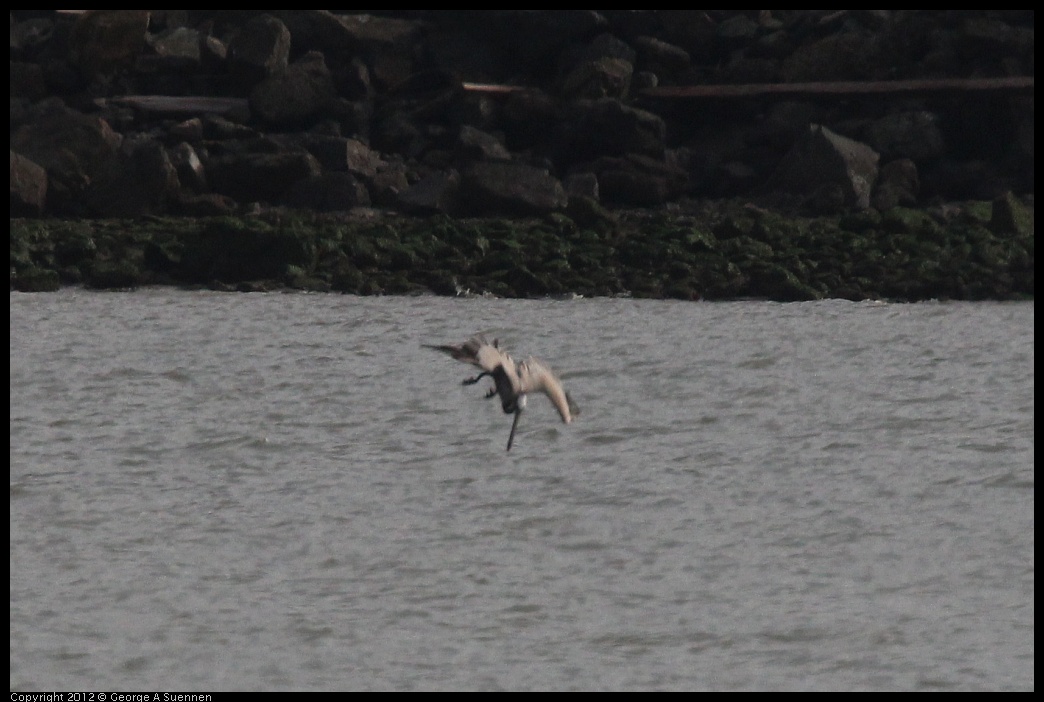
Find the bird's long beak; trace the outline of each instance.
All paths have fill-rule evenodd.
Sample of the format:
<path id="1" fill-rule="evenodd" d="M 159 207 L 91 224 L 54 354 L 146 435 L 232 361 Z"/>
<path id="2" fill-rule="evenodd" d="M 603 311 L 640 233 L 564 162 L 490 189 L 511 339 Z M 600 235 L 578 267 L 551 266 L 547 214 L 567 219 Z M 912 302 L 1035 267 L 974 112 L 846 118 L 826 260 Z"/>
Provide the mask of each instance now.
<path id="1" fill-rule="evenodd" d="M 514 417 L 509 437 L 507 444 L 507 451 L 510 451 L 515 433 L 522 411 L 521 406 L 514 411 Z"/>

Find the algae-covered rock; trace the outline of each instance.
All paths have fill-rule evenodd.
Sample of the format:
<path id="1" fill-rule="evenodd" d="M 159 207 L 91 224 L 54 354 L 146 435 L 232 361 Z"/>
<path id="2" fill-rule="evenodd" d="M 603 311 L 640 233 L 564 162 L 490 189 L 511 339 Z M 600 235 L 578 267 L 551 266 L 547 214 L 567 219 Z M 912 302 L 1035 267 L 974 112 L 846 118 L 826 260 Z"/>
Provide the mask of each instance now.
<path id="1" fill-rule="evenodd" d="M 800 279 L 793 270 L 774 263 L 757 263 L 750 268 L 751 291 L 756 295 L 779 301 L 790 301 L 813 300 L 822 298 L 820 292 Z"/>
<path id="2" fill-rule="evenodd" d="M 51 290 L 55 282 L 121 290 L 147 284 L 205 285 L 219 290 L 329 290 L 359 294 L 491 294 L 508 297 L 632 294 L 637 297 L 692 299 L 766 298 L 775 300 L 848 299 L 1007 299 L 1034 295 L 1034 238 L 1003 224 L 1005 203 L 971 203 L 933 212 L 896 207 L 881 215 L 868 211 L 828 217 L 792 217 L 734 204 L 690 208 L 684 212 L 618 212 L 607 229 L 585 228 L 563 213 L 523 220 L 426 218 L 381 215 L 309 214 L 286 210 L 265 211 L 255 216 L 194 219 L 149 217 L 132 220 L 10 220 L 11 289 Z"/>
<path id="3" fill-rule="evenodd" d="M 1034 224 L 1032 211 L 1026 207 L 1009 191 L 993 201 L 989 226 L 994 233 L 1000 235 L 1017 235 L 1021 237 L 1032 237 Z"/>
<path id="4" fill-rule="evenodd" d="M 565 213 L 580 227 L 603 231 L 612 227 L 616 223 L 616 218 L 596 201 L 592 198 L 580 195 L 570 195 Z"/>
<path id="5" fill-rule="evenodd" d="M 258 219 L 214 218 L 202 222 L 198 231 L 188 235 L 177 273 L 188 280 L 201 282 L 216 279 L 226 282 L 234 282 L 263 278 L 275 278 L 284 274 L 288 266 L 296 265 L 311 271 L 315 256 L 315 236 L 304 223 L 294 221 L 271 223 Z"/>
<path id="6" fill-rule="evenodd" d="M 347 293 L 361 293 L 364 288 L 366 281 L 366 277 L 360 270 L 350 263 L 345 262 L 333 272 L 331 279 L 331 288 L 336 291 Z"/>
<path id="7" fill-rule="evenodd" d="M 12 268 L 11 285 L 13 289 L 23 292 L 50 292 L 58 290 L 60 286 L 58 271 L 33 266 L 29 266 L 16 273 Z"/>
<path id="8" fill-rule="evenodd" d="M 92 228 L 88 225 L 75 222 L 68 222 L 54 231 L 53 235 L 55 260 L 58 265 L 63 266 L 78 265 L 85 261 L 93 259 L 97 252 L 97 246 Z"/>
<path id="9" fill-rule="evenodd" d="M 137 288 L 145 281 L 142 269 L 128 260 L 99 262 L 90 268 L 85 275 L 84 283 L 87 287 L 99 289 L 116 289 L 120 290 Z"/>

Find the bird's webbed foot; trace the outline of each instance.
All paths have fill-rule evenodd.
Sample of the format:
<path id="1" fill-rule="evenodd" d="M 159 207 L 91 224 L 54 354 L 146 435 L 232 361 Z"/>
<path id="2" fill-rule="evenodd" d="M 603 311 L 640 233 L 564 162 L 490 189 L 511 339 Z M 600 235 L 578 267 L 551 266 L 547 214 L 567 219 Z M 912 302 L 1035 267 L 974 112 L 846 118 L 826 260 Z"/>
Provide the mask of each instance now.
<path id="1" fill-rule="evenodd" d="M 466 379 L 462 381 L 462 385 L 472 385 L 478 382 L 481 378 L 491 375 L 487 372 L 483 372 L 472 378 Z"/>

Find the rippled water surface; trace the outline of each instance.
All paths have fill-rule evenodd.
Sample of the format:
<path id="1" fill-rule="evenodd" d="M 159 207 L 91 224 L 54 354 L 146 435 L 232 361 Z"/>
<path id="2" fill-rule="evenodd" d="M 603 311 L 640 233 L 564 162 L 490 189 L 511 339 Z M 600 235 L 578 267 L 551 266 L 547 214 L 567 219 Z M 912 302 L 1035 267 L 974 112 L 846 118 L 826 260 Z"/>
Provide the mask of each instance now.
<path id="1" fill-rule="evenodd" d="M 66 290 L 55 294 L 11 294 L 10 688 L 58 690 L 828 689 L 1002 690 L 1034 687 L 1034 304 L 1029 303 L 690 303 L 622 300 L 531 301 L 152 291 L 105 293 Z M 504 450 L 511 419 L 482 397 L 486 385 L 460 386 L 472 370 L 420 345 L 456 341 L 485 329 L 518 355 L 536 354 L 558 370 L 583 412 L 566 427 L 543 397 L 532 397 L 511 453 Z"/>

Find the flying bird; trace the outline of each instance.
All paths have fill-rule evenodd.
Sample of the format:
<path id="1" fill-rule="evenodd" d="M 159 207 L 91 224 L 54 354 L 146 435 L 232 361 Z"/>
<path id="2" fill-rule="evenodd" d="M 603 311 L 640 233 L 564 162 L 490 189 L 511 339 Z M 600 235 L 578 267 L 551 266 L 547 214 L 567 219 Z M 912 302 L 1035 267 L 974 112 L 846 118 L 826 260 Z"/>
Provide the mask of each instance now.
<path id="1" fill-rule="evenodd" d="M 477 335 L 462 344 L 428 345 L 423 346 L 449 354 L 452 358 L 478 367 L 483 371 L 474 377 L 463 381 L 464 386 L 474 384 L 484 377 L 491 377 L 495 385 L 485 394 L 487 399 L 499 395 L 503 412 L 514 415 L 506 450 L 511 449 L 516 429 L 522 412 L 526 407 L 526 397 L 528 393 L 537 391 L 545 393 L 560 415 L 563 422 L 569 424 L 580 413 L 578 408 L 552 371 L 538 359 L 532 357 L 516 362 L 499 344 L 497 338 L 490 343 L 481 335 Z"/>

